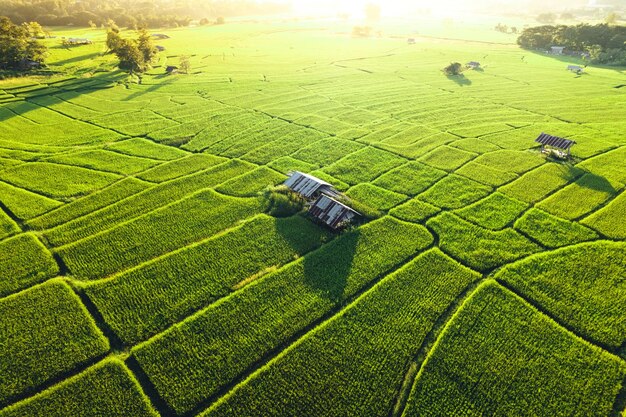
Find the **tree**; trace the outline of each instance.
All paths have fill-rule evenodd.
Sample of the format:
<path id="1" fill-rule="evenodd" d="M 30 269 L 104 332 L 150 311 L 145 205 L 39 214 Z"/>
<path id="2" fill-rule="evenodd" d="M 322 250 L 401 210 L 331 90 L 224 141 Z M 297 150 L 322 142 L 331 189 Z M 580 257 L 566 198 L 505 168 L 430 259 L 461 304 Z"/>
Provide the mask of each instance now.
<path id="1" fill-rule="evenodd" d="M 37 22 L 31 21 L 33 22 L 24 23 L 23 25 L 26 29 L 31 37 L 40 38 L 41 38 L 45 37 L 43 27 Z"/>
<path id="2" fill-rule="evenodd" d="M 158 52 L 157 48 L 155 47 L 153 43 L 150 35 L 145 27 L 138 29 L 137 47 L 142 54 L 144 62 L 145 64 L 150 65 L 154 60 Z"/>
<path id="3" fill-rule="evenodd" d="M 461 74 L 463 69 L 462 65 L 458 62 L 454 62 L 444 68 L 443 71 L 445 74 L 449 76 L 454 75 L 459 75 Z"/>
<path id="4" fill-rule="evenodd" d="M 189 56 L 185 55 L 180 56 L 179 67 L 179 72 L 183 73 L 188 74 L 190 70 L 191 69 L 189 60 Z"/>
<path id="5" fill-rule="evenodd" d="M 226 22 L 225 21 L 224 17 L 221 16 L 217 18 L 215 22 L 216 25 L 222 25 Z"/>
<path id="6" fill-rule="evenodd" d="M 0 15 L 0 69 L 26 69 L 23 65 L 25 61 L 33 61 L 39 63 L 43 63 L 47 48 L 36 40 L 32 38 L 27 27 L 15 25 L 9 18 Z"/>
<path id="7" fill-rule="evenodd" d="M 144 59 L 144 55 L 137 46 L 136 41 L 129 39 L 122 39 L 120 44 L 114 52 L 120 61 L 119 68 L 127 70 L 132 74 L 135 73 L 142 73 L 149 68 Z"/>

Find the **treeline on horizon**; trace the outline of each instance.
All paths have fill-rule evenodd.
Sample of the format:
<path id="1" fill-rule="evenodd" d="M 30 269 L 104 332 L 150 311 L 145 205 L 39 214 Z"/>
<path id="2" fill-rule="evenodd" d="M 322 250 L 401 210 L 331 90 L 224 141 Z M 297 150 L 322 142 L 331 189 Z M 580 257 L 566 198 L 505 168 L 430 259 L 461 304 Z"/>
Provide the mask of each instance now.
<path id="1" fill-rule="evenodd" d="M 219 17 L 272 14 L 286 11 L 289 7 L 284 3 L 260 3 L 254 0 L 147 0 L 143 1 L 129 0 L 2 0 L 0 4 L 0 15 L 7 16 L 16 24 L 34 21 L 47 26 L 100 26 L 111 20 L 115 21 L 119 26 L 128 27 L 146 26 L 153 27 L 166 27 L 187 26 L 194 20 L 212 21 Z"/>
<path id="2" fill-rule="evenodd" d="M 517 39 L 517 43 L 523 48 L 539 50 L 550 50 L 550 46 L 564 46 L 569 52 L 588 53 L 590 62 L 594 63 L 614 65 L 626 65 L 626 26 L 603 24 L 592 25 L 588 24 L 580 24 L 576 25 L 547 25 L 525 28 Z"/>

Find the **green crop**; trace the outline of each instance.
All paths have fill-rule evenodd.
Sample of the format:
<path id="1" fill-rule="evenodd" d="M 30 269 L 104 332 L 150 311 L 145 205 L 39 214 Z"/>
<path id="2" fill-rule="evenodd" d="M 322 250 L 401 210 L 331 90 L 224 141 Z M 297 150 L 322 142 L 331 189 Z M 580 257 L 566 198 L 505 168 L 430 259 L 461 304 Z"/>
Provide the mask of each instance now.
<path id="1" fill-rule="evenodd" d="M 192 174 L 198 171 L 205 170 L 219 164 L 227 161 L 226 159 L 203 153 L 204 154 L 194 154 L 187 157 L 174 160 L 138 174 L 137 177 L 144 180 L 158 183 L 170 180 L 183 176 Z"/>
<path id="2" fill-rule="evenodd" d="M 384 279 L 340 313 L 309 333 L 223 398 L 202 416 L 304 415 L 329 416 L 346 415 L 365 416 L 388 415 L 410 362 L 439 316 L 469 283 L 479 278 L 479 274 L 463 267 L 436 249 L 421 255 Z"/>
<path id="3" fill-rule="evenodd" d="M 503 194 L 495 192 L 484 199 L 463 208 L 455 211 L 456 214 L 464 219 L 476 224 L 482 227 L 493 230 L 500 230 L 513 223 L 516 218 L 527 208 L 526 204 L 520 201 L 510 198 Z"/>
<path id="4" fill-rule="evenodd" d="M 140 417 L 157 417 L 158 413 L 151 407 L 148 399 L 142 391 L 138 383 L 124 363 L 117 359 L 110 358 L 103 361 L 81 373 L 64 381 L 58 385 L 35 396 L 6 408 L 0 412 L 0 417 L 68 417 L 112 416 L 121 417 L 127 416 Z"/>
<path id="5" fill-rule="evenodd" d="M 0 300 L 0 340 L 2 340 L 3 352 L 0 361 L 0 407 L 7 404 L 13 397 L 35 392 L 39 385 L 48 382 L 61 375 L 106 353 L 109 348 L 108 342 L 96 325 L 76 294 L 66 284 L 59 280 L 55 280 Z"/>
<path id="6" fill-rule="evenodd" d="M 595 239 L 599 236 L 593 231 L 575 222 L 568 221 L 551 215 L 539 209 L 532 209 L 527 212 L 521 218 L 517 220 L 514 227 L 537 241 L 542 245 L 549 248 L 556 248 Z"/>
<path id="7" fill-rule="evenodd" d="M 626 374 L 626 366 L 618 358 L 587 343 L 561 328 L 554 322 L 508 291 L 490 281 L 479 289 L 449 323 L 419 373 L 403 416 L 442 415 L 474 416 L 483 415 L 556 416 L 581 415 L 609 415 L 616 395 Z"/>
<path id="8" fill-rule="evenodd" d="M 461 176 L 451 174 L 442 179 L 419 196 L 420 199 L 427 202 L 444 209 L 451 209 L 460 208 L 472 203 L 488 195 L 491 191 L 491 187 L 486 186 Z"/>

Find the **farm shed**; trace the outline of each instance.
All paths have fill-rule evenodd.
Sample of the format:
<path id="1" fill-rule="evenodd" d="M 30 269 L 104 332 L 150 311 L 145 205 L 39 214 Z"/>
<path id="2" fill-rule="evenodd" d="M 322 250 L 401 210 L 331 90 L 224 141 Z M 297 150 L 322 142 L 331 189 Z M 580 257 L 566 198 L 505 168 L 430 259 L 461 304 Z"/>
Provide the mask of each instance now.
<path id="1" fill-rule="evenodd" d="M 169 74 L 174 74 L 178 72 L 178 67 L 176 66 L 167 66 L 165 71 Z"/>
<path id="2" fill-rule="evenodd" d="M 479 69 L 481 66 L 479 62 L 475 61 L 471 61 L 466 64 L 467 69 L 468 68 L 473 69 Z"/>
<path id="3" fill-rule="evenodd" d="M 416 39 L 414 38 L 408 38 L 407 40 L 407 44 L 416 44 Z"/>
<path id="4" fill-rule="evenodd" d="M 541 144 L 542 153 L 547 149 L 544 147 L 548 146 L 552 148 L 555 148 L 561 151 L 561 156 L 565 156 L 564 151 L 567 152 L 566 156 L 570 157 L 571 151 L 571 146 L 577 142 L 570 140 L 550 135 L 545 133 L 541 133 L 535 141 L 536 142 Z"/>
<path id="5" fill-rule="evenodd" d="M 339 194 L 332 185 L 316 177 L 297 171 L 296 171 L 289 174 L 289 178 L 285 181 L 284 185 L 288 187 L 293 191 L 301 195 L 307 199 L 312 199 L 318 197 L 322 192 L 333 196 Z"/>
<path id="6" fill-rule="evenodd" d="M 160 33 L 156 33 L 151 35 L 153 38 L 161 40 L 162 39 L 169 39 L 170 37 L 168 35 Z"/>
<path id="7" fill-rule="evenodd" d="M 311 206 L 309 212 L 312 216 L 323 222 L 333 229 L 337 229 L 348 222 L 356 216 L 360 214 L 356 211 L 325 194 L 321 194 Z"/>
<path id="8" fill-rule="evenodd" d="M 572 72 L 580 73 L 584 72 L 584 71 L 583 67 L 575 65 L 568 65 L 567 70 L 571 71 Z"/>
<path id="9" fill-rule="evenodd" d="M 166 48 L 160 45 L 156 45 L 155 48 L 160 52 L 165 51 Z"/>
<path id="10" fill-rule="evenodd" d="M 551 53 L 557 55 L 562 55 L 565 48 L 564 46 L 552 46 L 550 52 Z"/>

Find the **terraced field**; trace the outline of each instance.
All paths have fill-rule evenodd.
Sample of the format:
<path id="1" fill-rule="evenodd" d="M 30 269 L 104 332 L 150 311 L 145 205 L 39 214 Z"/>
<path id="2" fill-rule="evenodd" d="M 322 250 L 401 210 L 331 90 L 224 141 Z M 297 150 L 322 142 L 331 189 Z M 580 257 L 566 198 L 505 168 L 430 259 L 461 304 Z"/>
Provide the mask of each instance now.
<path id="1" fill-rule="evenodd" d="M 58 36 L 88 36 L 96 41 L 87 47 L 51 48 L 50 67 L 57 75 L 0 81 L 0 406 L 0 417 L 27 416 L 441 416 L 446 415 L 625 416 L 626 408 L 626 89 L 612 88 L 625 82 L 625 70 L 591 67 L 580 77 L 565 70 L 566 60 L 520 50 L 511 36 L 487 31 L 488 24 L 461 28 L 446 40 L 425 29 L 412 46 L 404 41 L 415 30 L 398 24 L 372 39 L 352 39 L 346 23 L 245 23 L 171 30 L 158 64 L 137 83 L 129 83 L 104 50 L 102 31 L 58 29 Z M 263 190 L 283 182 L 291 170 L 307 171 L 331 183 L 371 216 L 338 234 L 324 228 L 300 212 L 289 217 L 270 216 Z M 574 139 L 573 158 L 565 163 L 546 159 L 532 142 L 542 132 Z M 439 70 L 452 61 L 480 60 L 484 68 L 457 78 L 444 76 Z M 164 76 L 164 65 L 177 65 L 179 55 L 191 55 L 191 74 Z"/>

